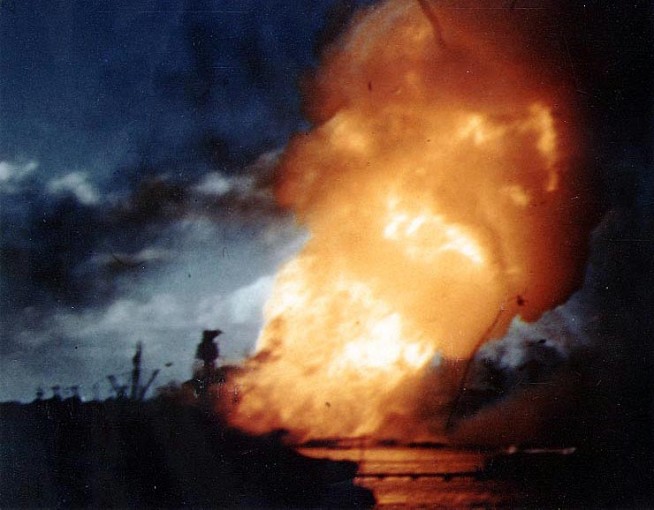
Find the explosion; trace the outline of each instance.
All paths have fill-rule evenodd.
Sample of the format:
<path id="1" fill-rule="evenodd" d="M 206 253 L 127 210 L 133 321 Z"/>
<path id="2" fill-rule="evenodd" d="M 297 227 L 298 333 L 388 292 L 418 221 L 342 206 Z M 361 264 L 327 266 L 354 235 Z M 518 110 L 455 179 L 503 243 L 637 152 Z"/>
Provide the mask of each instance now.
<path id="1" fill-rule="evenodd" d="M 517 314 L 529 321 L 566 299 L 578 284 L 585 259 L 589 225 L 576 116 L 566 89 L 545 56 L 533 57 L 521 23 L 526 15 L 509 10 L 447 8 L 447 4 L 402 0 L 385 2 L 360 14 L 343 37 L 329 48 L 307 91 L 307 111 L 314 128 L 293 138 L 281 159 L 276 194 L 279 204 L 292 209 L 312 234 L 301 253 L 281 269 L 265 312 L 267 322 L 259 338 L 255 354 L 236 381 L 242 397 L 229 416 L 233 424 L 258 433 L 285 427 L 299 438 L 379 435 L 390 424 L 407 437 L 412 436 L 417 383 L 428 367 L 442 358 L 468 358 L 490 327 L 497 338 Z"/>

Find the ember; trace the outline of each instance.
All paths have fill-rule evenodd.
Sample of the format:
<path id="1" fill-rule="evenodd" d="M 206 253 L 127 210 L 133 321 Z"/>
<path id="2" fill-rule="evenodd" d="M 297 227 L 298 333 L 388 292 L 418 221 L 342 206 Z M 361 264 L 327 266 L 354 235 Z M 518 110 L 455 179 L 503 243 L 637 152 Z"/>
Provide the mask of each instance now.
<path id="1" fill-rule="evenodd" d="M 522 40 L 511 11 L 480 18 L 479 11 L 434 7 L 428 2 L 388 1 L 361 14 L 346 35 L 328 49 L 307 93 L 307 109 L 314 128 L 293 138 L 282 159 L 276 193 L 280 204 L 293 209 L 312 235 L 301 253 L 280 270 L 275 289 L 266 309 L 267 320 L 254 356 L 237 382 L 243 397 L 230 416 L 234 425 L 258 432 L 287 427 L 297 438 L 339 436 L 384 435 L 389 422 L 405 439 L 419 434 L 414 416 L 417 382 L 427 366 L 443 357 L 467 358 L 490 325 L 495 324 L 492 334 L 499 337 L 517 314 L 530 321 L 568 297 L 578 284 L 585 259 L 588 229 L 585 199 L 575 199 L 584 187 L 580 143 L 575 131 L 580 122 L 566 95 L 566 89 L 542 62 L 518 51 Z"/>

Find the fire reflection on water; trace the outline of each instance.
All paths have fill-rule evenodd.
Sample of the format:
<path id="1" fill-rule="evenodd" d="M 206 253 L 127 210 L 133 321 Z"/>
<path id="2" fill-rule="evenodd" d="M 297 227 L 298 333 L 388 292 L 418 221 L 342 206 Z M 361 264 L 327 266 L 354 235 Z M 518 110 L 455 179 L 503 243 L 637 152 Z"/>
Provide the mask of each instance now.
<path id="1" fill-rule="evenodd" d="M 360 463 L 356 481 L 358 485 L 372 490 L 377 501 L 377 507 L 436 507 L 457 508 L 515 506 L 524 502 L 525 496 L 514 481 L 488 479 L 483 476 L 484 467 L 491 454 L 473 451 L 438 448 L 374 447 L 341 449 L 321 448 L 302 448 L 299 452 L 310 457 L 354 461 Z"/>

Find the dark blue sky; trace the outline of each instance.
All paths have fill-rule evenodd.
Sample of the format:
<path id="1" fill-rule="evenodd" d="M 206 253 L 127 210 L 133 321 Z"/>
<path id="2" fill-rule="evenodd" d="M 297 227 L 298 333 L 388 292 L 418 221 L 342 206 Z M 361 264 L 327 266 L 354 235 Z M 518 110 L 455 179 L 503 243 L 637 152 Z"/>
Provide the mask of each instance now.
<path id="1" fill-rule="evenodd" d="M 274 203 L 269 190 L 274 159 L 294 131 L 305 128 L 298 89 L 299 78 L 317 64 L 317 49 L 332 38 L 355 7 L 372 1 L 194 0 L 140 1 L 124 0 L 2 0 L 0 12 L 0 399 L 31 399 L 37 386 L 84 384 L 88 396 L 91 385 L 109 373 L 126 371 L 136 342 L 145 341 L 145 363 L 156 369 L 172 361 L 160 380 L 188 378 L 195 346 L 202 328 L 219 327 L 225 331 L 224 352 L 229 359 L 240 358 L 252 347 L 261 323 L 262 308 L 277 267 L 301 246 L 305 235 Z M 634 310 L 634 328 L 653 333 L 645 312 L 652 303 L 646 287 L 654 282 L 651 265 L 654 199 L 652 169 L 651 25 L 649 1 L 612 7 L 590 4 L 570 8 L 562 19 L 562 31 L 578 81 L 579 94 L 591 118 L 589 127 L 605 211 L 612 211 L 596 241 L 594 274 L 611 283 L 612 308 Z"/>

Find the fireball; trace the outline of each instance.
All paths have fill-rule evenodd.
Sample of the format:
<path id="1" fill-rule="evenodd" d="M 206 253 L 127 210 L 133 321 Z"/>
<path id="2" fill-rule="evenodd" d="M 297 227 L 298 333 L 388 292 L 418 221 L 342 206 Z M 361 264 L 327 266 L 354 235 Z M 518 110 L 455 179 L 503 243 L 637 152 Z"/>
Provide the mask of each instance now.
<path id="1" fill-rule="evenodd" d="M 568 85 L 548 69 L 547 61 L 516 51 L 525 40 L 508 11 L 483 18 L 479 11 L 447 8 L 435 3 L 399 0 L 382 3 L 360 14 L 345 35 L 325 52 L 321 66 L 306 91 L 307 109 L 313 128 L 294 137 L 281 159 L 276 194 L 279 204 L 292 209 L 311 234 L 303 250 L 280 270 L 253 358 L 237 381 L 242 398 L 229 417 L 233 424 L 258 433 L 285 427 L 299 438 L 380 435 L 388 421 L 395 421 L 409 438 L 416 425 L 412 412 L 419 375 L 441 358 L 468 358 L 491 325 L 494 337 L 502 334 L 516 314 L 530 321 L 567 298 L 578 284 L 585 257 L 588 232 L 586 201 L 578 198 L 585 181 L 578 132 L 579 118 L 568 96 Z"/>

